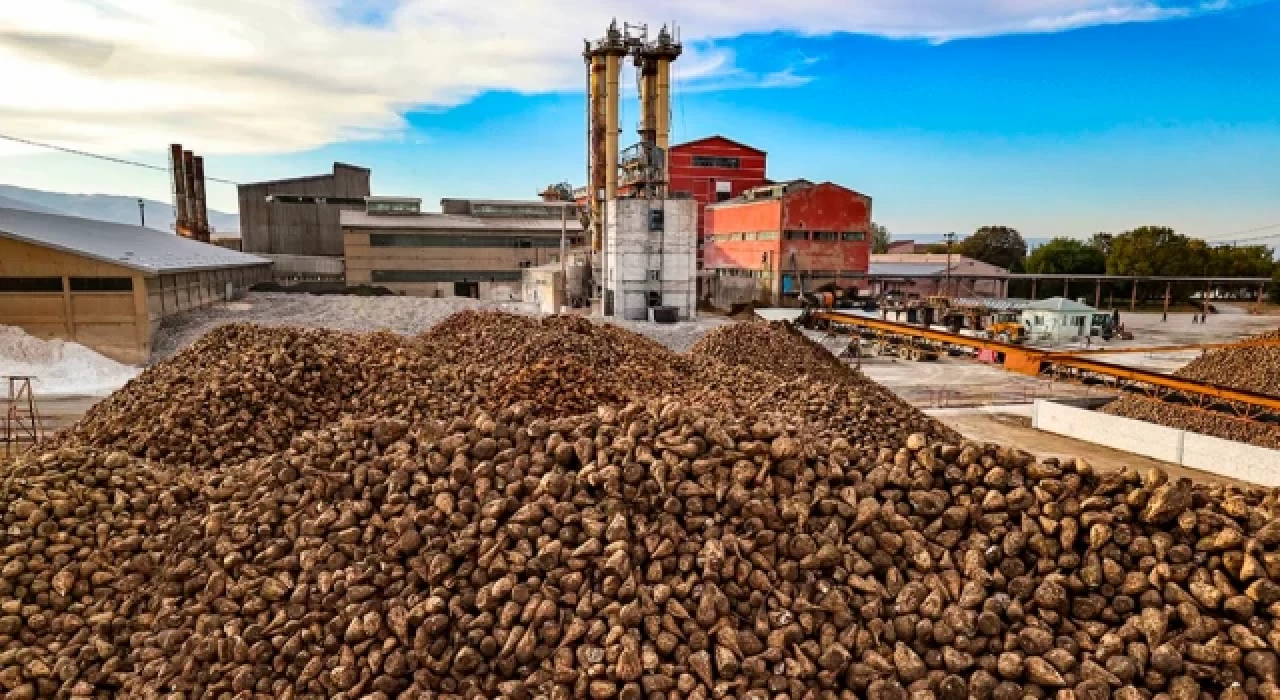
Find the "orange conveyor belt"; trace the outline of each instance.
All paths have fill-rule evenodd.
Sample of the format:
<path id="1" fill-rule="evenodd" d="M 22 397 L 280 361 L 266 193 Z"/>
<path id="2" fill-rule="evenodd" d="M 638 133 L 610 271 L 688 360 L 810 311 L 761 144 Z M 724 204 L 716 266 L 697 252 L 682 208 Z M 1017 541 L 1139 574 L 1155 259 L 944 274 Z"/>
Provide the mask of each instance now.
<path id="1" fill-rule="evenodd" d="M 1280 397 L 1109 363 L 1089 357 L 1095 352 L 1052 352 L 988 339 L 971 337 L 884 320 L 829 310 L 811 313 L 811 318 L 837 324 L 857 326 L 885 333 L 928 340 L 939 343 L 979 350 L 990 350 L 1004 354 L 1006 369 L 1030 375 L 1036 375 L 1058 368 L 1075 370 L 1113 379 L 1139 383 L 1218 401 L 1229 401 L 1280 413 Z M 1223 345 L 1219 347 L 1245 345 L 1275 345 L 1280 341 L 1257 341 Z M 1188 349 L 1207 346 L 1182 346 Z"/>

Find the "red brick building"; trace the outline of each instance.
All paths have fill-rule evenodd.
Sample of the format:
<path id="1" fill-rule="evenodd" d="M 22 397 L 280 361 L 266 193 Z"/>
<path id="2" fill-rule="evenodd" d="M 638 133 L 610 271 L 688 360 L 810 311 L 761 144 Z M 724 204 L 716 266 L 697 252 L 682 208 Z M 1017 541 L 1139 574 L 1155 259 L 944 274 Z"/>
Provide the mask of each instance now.
<path id="1" fill-rule="evenodd" d="M 721 136 L 716 135 L 672 146 L 668 155 L 669 179 L 668 191 L 674 196 L 692 196 L 698 203 L 699 268 L 703 267 L 705 241 L 705 209 L 707 205 L 732 199 L 751 189 L 767 183 L 766 174 L 767 154 L 763 151 Z"/>
<path id="2" fill-rule="evenodd" d="M 848 288 L 869 271 L 872 198 L 832 183 L 816 184 L 801 180 L 752 188 L 739 197 L 708 206 L 705 213 L 705 269 L 714 271 L 716 277 L 751 281 L 736 284 L 755 289 L 754 299 L 764 297 L 779 303 L 783 297 L 799 293 L 802 284 L 807 291 L 831 283 Z"/>

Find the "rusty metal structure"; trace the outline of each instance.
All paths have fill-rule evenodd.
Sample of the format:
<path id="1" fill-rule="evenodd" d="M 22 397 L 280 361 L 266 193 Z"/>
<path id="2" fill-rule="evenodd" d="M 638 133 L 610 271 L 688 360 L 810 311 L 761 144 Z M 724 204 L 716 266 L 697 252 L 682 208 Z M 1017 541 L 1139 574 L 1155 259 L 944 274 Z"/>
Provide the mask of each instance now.
<path id="1" fill-rule="evenodd" d="M 14 451 L 21 451 L 21 445 L 31 445 L 43 440 L 43 426 L 31 382 L 34 377 L 22 375 L 4 376 L 9 387 L 5 403 L 4 430 L 0 440 L 4 443 L 6 456 L 12 455 Z"/>
<path id="2" fill-rule="evenodd" d="M 180 144 L 170 144 L 170 171 L 173 188 L 173 203 L 175 215 L 175 231 L 179 236 L 206 243 L 210 242 L 210 229 L 208 224 L 207 205 L 205 194 L 205 178 L 203 170 L 203 158 L 183 149 Z"/>
<path id="3" fill-rule="evenodd" d="M 1141 394 L 1153 398 L 1185 404 L 1201 410 L 1228 413 L 1245 419 L 1280 418 L 1280 397 L 1160 373 L 1106 362 L 1091 357 L 1105 351 L 1055 352 L 988 339 L 965 336 L 918 326 L 867 317 L 835 310 L 808 310 L 799 321 L 803 326 L 819 328 L 842 327 L 907 351 L 899 354 L 910 359 L 918 359 L 928 353 L 955 351 L 966 353 L 986 352 L 999 359 L 1005 369 L 1030 376 L 1042 376 L 1056 380 L 1073 380 Z M 1247 341 L 1236 345 L 1273 345 L 1280 340 Z M 1216 344 L 1204 347 L 1222 347 Z"/>
<path id="4" fill-rule="evenodd" d="M 583 54 L 586 70 L 587 114 L 588 193 L 592 251 L 600 252 L 603 242 L 605 203 L 618 197 L 622 185 L 632 197 L 661 198 L 666 194 L 667 172 L 667 153 L 670 137 L 671 63 L 681 55 L 682 47 L 674 28 L 662 27 L 654 39 L 650 39 L 647 25 L 624 24 L 620 30 L 615 18 L 602 38 L 586 41 Z M 639 142 L 620 154 L 618 145 L 622 63 L 629 56 L 637 69 L 640 103 Z"/>

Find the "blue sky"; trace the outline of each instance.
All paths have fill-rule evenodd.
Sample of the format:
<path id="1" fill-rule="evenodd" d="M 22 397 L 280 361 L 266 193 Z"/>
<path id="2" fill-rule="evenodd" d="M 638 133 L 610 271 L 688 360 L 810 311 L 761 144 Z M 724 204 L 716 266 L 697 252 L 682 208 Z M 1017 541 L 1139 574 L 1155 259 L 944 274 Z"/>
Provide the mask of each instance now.
<path id="1" fill-rule="evenodd" d="M 832 180 L 873 196 L 876 219 L 898 235 L 970 230 L 984 224 L 1012 224 L 1031 237 L 1084 234 L 1161 223 L 1198 236 L 1228 238 L 1235 232 L 1280 222 L 1280 2 L 1129 7 L 1139 21 L 1115 23 L 1083 0 L 1079 11 L 1005 17 L 978 1 L 974 13 L 936 20 L 886 14 L 830 18 L 816 11 L 784 32 L 763 33 L 747 19 L 734 19 L 741 32 L 718 37 L 703 19 L 685 34 L 690 53 L 678 63 L 672 125 L 676 141 L 719 133 L 768 150 L 770 176 Z M 447 64 L 439 79 L 421 102 L 379 87 L 391 108 L 344 84 L 341 115 L 310 93 L 297 98 L 326 119 L 265 122 L 241 129 L 244 112 L 220 115 L 219 130 L 192 134 L 191 148 L 210 143 L 207 172 L 240 181 L 324 172 L 335 159 L 373 167 L 375 193 L 422 196 L 430 205 L 442 197 L 528 198 L 550 181 L 583 181 L 584 106 L 580 86 L 580 44 L 559 37 L 597 35 L 599 28 L 571 24 L 547 29 L 547 47 L 535 26 L 516 39 L 515 57 L 528 44 L 532 60 L 495 61 L 486 71 Z M 166 176 L 57 155 L 0 152 L 0 182 L 44 188 L 164 196 Z M 334 8 L 336 21 L 367 30 L 410 26 L 404 6 L 388 2 L 345 2 Z M 71 136 L 100 151 L 115 149 L 71 129 L 64 134 L 15 133 L 65 144 Z M 176 116 L 149 130 L 147 137 L 167 143 L 185 124 Z M 212 205 L 234 209 L 234 188 L 210 185 Z M 875 28 L 865 33 L 821 31 L 827 20 Z M 624 142 L 634 138 L 634 102 L 623 105 Z M 133 157 L 163 164 L 159 150 L 126 148 Z M 1056 22 L 1079 28 L 1049 33 L 1027 32 Z M 939 6 L 936 0 L 911 0 L 924 12 Z M 234 89 L 239 74 L 215 76 Z M 1047 0 L 1045 6 L 1072 6 L 1075 0 Z"/>

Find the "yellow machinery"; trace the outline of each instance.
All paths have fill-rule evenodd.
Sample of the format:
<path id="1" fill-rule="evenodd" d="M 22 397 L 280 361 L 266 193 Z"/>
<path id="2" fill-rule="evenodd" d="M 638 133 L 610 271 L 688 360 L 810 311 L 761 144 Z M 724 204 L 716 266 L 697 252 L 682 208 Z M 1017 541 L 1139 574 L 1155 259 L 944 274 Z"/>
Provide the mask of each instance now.
<path id="1" fill-rule="evenodd" d="M 1005 342 L 1021 344 L 1027 338 L 1026 328 L 1022 325 L 1020 312 L 998 312 L 993 314 L 993 321 L 987 326 L 988 337 Z"/>

